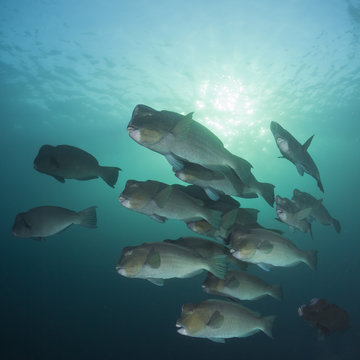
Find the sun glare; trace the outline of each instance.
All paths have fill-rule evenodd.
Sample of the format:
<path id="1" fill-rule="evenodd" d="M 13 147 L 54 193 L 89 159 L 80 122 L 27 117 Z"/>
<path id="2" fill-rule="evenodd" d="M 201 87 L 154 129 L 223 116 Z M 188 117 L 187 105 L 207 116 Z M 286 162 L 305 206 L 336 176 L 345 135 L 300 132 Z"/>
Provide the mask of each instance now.
<path id="1" fill-rule="evenodd" d="M 265 134 L 265 129 L 261 127 L 257 128 L 258 123 L 254 118 L 256 111 L 256 105 L 245 85 L 241 81 L 230 76 L 222 75 L 213 80 L 206 80 L 202 82 L 199 88 L 198 97 L 195 101 L 196 111 L 196 120 L 204 124 L 224 141 L 224 145 L 229 146 L 240 136 L 256 132 L 256 136 L 261 136 Z"/>

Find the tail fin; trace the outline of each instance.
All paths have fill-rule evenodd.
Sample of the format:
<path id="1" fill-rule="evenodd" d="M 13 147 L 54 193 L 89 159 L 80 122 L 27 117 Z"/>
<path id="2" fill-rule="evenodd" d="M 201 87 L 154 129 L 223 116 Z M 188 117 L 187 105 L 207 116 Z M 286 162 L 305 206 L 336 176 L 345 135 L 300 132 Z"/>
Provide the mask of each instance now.
<path id="1" fill-rule="evenodd" d="M 208 271 L 209 271 L 215 276 L 221 279 L 225 279 L 226 274 L 227 270 L 227 261 L 226 263 L 227 256 L 225 255 L 219 255 L 209 259 L 209 267 Z"/>
<path id="2" fill-rule="evenodd" d="M 332 224 L 338 234 L 339 232 L 340 234 L 341 228 L 340 222 L 336 219 L 333 218 L 332 220 Z"/>
<path id="3" fill-rule="evenodd" d="M 111 167 L 101 166 L 100 169 L 100 176 L 109 186 L 114 187 L 118 179 L 119 170 L 120 172 L 121 170 L 121 169 L 117 167 Z"/>
<path id="4" fill-rule="evenodd" d="M 271 295 L 273 297 L 278 300 L 282 300 L 283 297 L 283 293 L 281 285 L 275 285 L 271 286 L 269 295 Z"/>
<path id="5" fill-rule="evenodd" d="M 204 219 L 217 229 L 221 226 L 222 214 L 221 212 L 214 210 L 208 209 L 207 207 L 206 211 L 207 210 L 205 214 L 206 217 Z"/>
<path id="6" fill-rule="evenodd" d="M 226 263 L 232 264 L 236 266 L 242 270 L 242 271 L 246 271 L 249 263 L 246 262 L 238 259 L 231 255 L 227 255 L 226 261 L 228 262 Z"/>
<path id="7" fill-rule="evenodd" d="M 78 212 L 79 218 L 79 222 L 78 224 L 82 226 L 92 228 L 96 228 L 97 221 L 96 210 L 97 206 L 93 206 Z"/>
<path id="8" fill-rule="evenodd" d="M 272 332 L 273 323 L 276 317 L 277 316 L 269 316 L 262 318 L 263 323 L 263 327 L 261 330 L 267 335 L 271 338 L 273 339 Z"/>
<path id="9" fill-rule="evenodd" d="M 306 263 L 312 270 L 316 270 L 317 264 L 317 251 L 315 250 L 310 250 L 305 252 L 306 254 L 306 259 L 305 257 Z"/>
<path id="10" fill-rule="evenodd" d="M 221 227 L 225 229 L 226 230 L 230 229 L 234 224 L 237 218 L 239 210 L 237 209 L 239 208 L 236 208 L 229 211 L 225 214 L 222 217 L 222 222 Z"/>
<path id="11" fill-rule="evenodd" d="M 275 186 L 273 184 L 267 183 L 260 183 L 259 181 L 258 185 L 258 189 L 260 193 L 260 194 L 269 205 L 273 207 L 273 206 L 275 199 L 274 194 L 274 190 Z"/>

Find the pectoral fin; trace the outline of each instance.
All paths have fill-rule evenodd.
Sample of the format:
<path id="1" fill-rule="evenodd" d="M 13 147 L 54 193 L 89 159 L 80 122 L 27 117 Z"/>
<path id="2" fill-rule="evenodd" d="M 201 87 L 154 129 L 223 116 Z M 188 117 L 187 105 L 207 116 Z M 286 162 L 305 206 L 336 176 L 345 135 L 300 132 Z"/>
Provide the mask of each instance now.
<path id="1" fill-rule="evenodd" d="M 167 186 L 166 188 L 161 191 L 155 196 L 154 200 L 159 208 L 163 208 L 166 204 L 168 201 L 172 191 L 172 187 L 171 186 Z"/>
<path id="2" fill-rule="evenodd" d="M 262 241 L 257 247 L 258 250 L 265 254 L 269 254 L 273 249 L 274 246 L 268 241 Z"/>
<path id="3" fill-rule="evenodd" d="M 65 179 L 62 177 L 53 175 L 53 177 L 57 180 L 62 183 L 65 183 Z"/>
<path id="4" fill-rule="evenodd" d="M 304 174 L 304 169 L 302 165 L 300 164 L 296 164 L 296 167 L 298 172 L 302 177 Z"/>
<path id="5" fill-rule="evenodd" d="M 207 326 L 213 329 L 219 329 L 222 325 L 224 321 L 224 317 L 217 309 L 212 315 L 207 324 Z"/>
<path id="6" fill-rule="evenodd" d="M 214 342 L 219 343 L 225 343 L 225 339 L 224 338 L 220 338 L 208 337 L 208 339 Z"/>
<path id="7" fill-rule="evenodd" d="M 164 281 L 163 279 L 149 278 L 147 280 L 155 285 L 159 286 L 163 286 L 164 285 Z"/>
<path id="8" fill-rule="evenodd" d="M 307 209 L 300 210 L 296 215 L 296 216 L 299 220 L 303 220 L 305 219 L 311 214 L 312 208 L 305 208 Z"/>
<path id="9" fill-rule="evenodd" d="M 215 201 L 219 200 L 220 197 L 218 191 L 217 191 L 212 188 L 207 187 L 207 188 L 204 189 L 204 190 L 206 194 L 211 200 Z"/>
<path id="10" fill-rule="evenodd" d="M 225 286 L 231 289 L 233 289 L 238 288 L 240 284 L 238 280 L 239 279 L 235 279 L 237 278 L 233 276 L 231 277 L 227 280 L 226 279 Z"/>
<path id="11" fill-rule="evenodd" d="M 153 213 L 150 217 L 154 220 L 160 223 L 164 223 L 167 219 L 168 218 L 158 215 L 154 214 Z"/>
<path id="12" fill-rule="evenodd" d="M 167 160 L 173 168 L 175 172 L 178 171 L 182 170 L 184 167 L 184 162 L 179 158 L 172 154 L 168 154 L 165 156 Z"/>
<path id="13" fill-rule="evenodd" d="M 146 265 L 154 269 L 158 269 L 159 268 L 161 263 L 160 254 L 153 248 L 151 248 L 144 263 Z"/>

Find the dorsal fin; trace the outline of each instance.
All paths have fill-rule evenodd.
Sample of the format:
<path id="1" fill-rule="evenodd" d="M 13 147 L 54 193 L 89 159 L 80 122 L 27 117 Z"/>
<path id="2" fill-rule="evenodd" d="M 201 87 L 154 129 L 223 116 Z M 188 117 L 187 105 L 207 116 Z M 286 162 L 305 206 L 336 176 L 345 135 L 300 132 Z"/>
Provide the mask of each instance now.
<path id="1" fill-rule="evenodd" d="M 313 134 L 303 145 L 303 149 L 306 151 L 310 145 L 314 136 Z"/>
<path id="2" fill-rule="evenodd" d="M 172 132 L 175 137 L 179 139 L 185 139 L 190 129 L 192 122 L 193 124 L 193 120 L 192 118 L 193 112 L 191 112 L 183 117 L 176 125 L 173 129 Z"/>

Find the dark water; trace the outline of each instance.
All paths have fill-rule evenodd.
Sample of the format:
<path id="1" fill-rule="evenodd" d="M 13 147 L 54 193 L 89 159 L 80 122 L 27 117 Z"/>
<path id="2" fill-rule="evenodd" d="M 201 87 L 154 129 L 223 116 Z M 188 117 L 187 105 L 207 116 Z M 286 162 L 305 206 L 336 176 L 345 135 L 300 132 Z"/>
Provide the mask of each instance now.
<path id="1" fill-rule="evenodd" d="M 359 275 L 360 271 L 358 226 L 360 129 L 360 1 L 224 1 L 215 3 L 204 1 L 79 1 L 75 2 L 2 0 L 0 18 L 0 138 L 1 239 L 0 283 L 1 359 L 233 359 L 360 359 Z M 162 224 L 121 207 L 117 199 L 127 179 L 178 182 L 164 158 L 132 141 L 125 130 L 133 109 L 137 103 L 184 113 L 195 111 L 194 117 L 215 132 L 232 152 L 250 161 L 258 179 L 276 184 L 276 194 L 289 197 L 295 187 L 322 199 L 332 215 L 340 220 L 343 229 L 339 236 L 331 227 L 313 224 L 314 240 L 302 233 L 293 233 L 274 220 L 275 211 L 262 200 L 241 200 L 241 205 L 260 209 L 259 221 L 262 225 L 279 228 L 302 249 L 317 249 L 319 253 L 318 269 L 314 273 L 304 265 L 290 268 L 279 268 L 267 273 L 259 269 L 250 270 L 269 282 L 283 284 L 284 301 L 267 298 L 245 304 L 265 315 L 276 314 L 272 340 L 261 332 L 248 338 L 228 340 L 225 345 L 179 335 L 174 327 L 183 303 L 207 299 L 200 286 L 205 275 L 183 280 L 170 280 L 161 288 L 143 280 L 123 278 L 116 273 L 115 267 L 124 246 L 192 234 L 183 223 L 172 221 Z M 116 189 L 111 189 L 101 180 L 59 182 L 34 170 L 32 162 L 42 144 L 70 144 L 91 152 L 102 164 L 122 167 Z M 75 226 L 40 243 L 11 236 L 11 227 L 16 214 L 39 205 L 55 205 L 77 210 L 98 205 L 98 228 L 94 230 Z M 278 121 L 302 142 L 315 133 L 310 151 L 319 168 L 325 190 L 322 195 L 311 176 L 300 177 L 291 163 L 277 158 L 279 154 L 269 128 L 270 121 Z M 315 297 L 322 297 L 348 310 L 352 328 L 319 341 L 315 330 L 297 316 L 297 307 Z"/>

